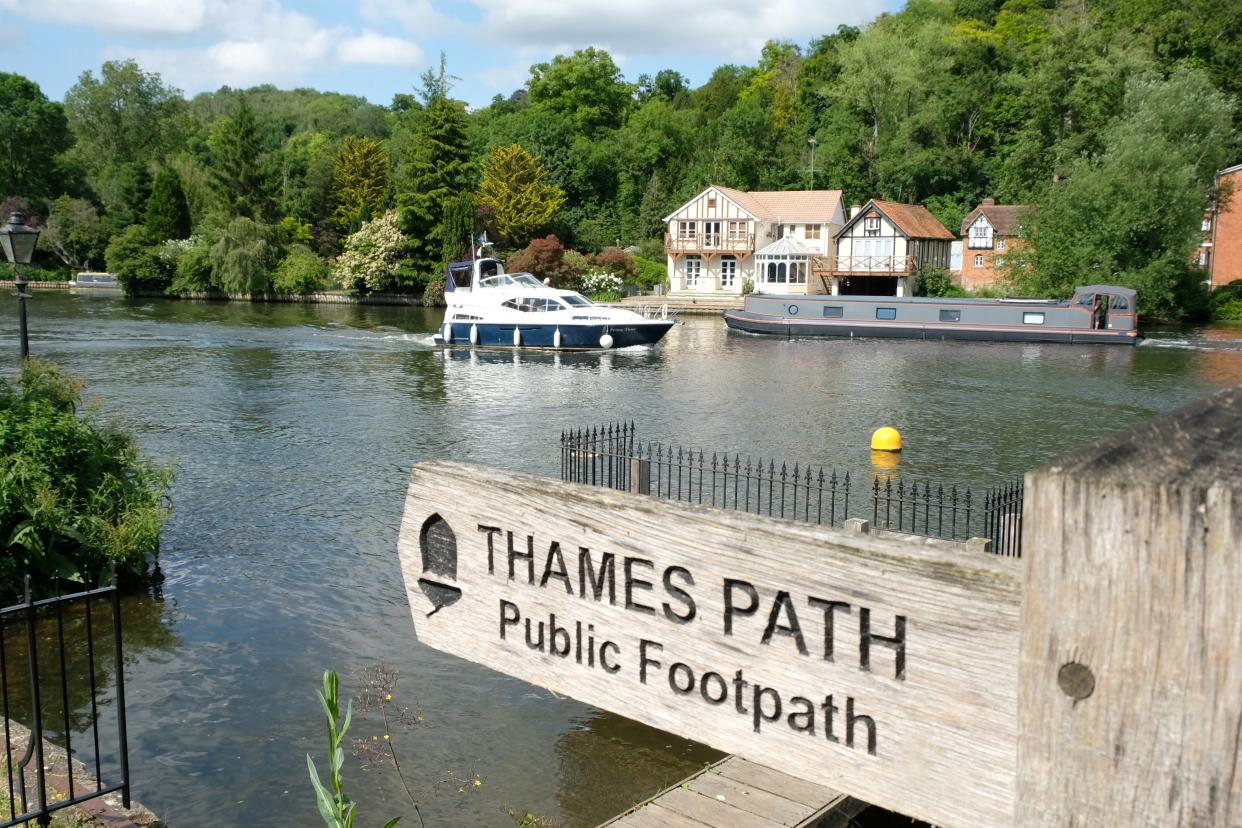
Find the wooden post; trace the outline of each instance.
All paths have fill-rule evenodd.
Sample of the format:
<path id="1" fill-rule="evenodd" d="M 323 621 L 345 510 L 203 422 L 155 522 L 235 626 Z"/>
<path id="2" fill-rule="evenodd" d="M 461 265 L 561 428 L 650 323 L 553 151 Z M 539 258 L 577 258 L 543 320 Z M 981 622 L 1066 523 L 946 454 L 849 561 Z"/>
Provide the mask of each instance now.
<path id="1" fill-rule="evenodd" d="M 634 494 L 650 494 L 650 459 L 639 457 L 630 457 L 630 492 Z"/>
<path id="2" fill-rule="evenodd" d="M 1027 476 L 1018 730 L 1017 825 L 1023 828 L 1062 826 L 1242 826 L 1242 488 L 1242 389 L 1240 385 L 1104 440 Z"/>

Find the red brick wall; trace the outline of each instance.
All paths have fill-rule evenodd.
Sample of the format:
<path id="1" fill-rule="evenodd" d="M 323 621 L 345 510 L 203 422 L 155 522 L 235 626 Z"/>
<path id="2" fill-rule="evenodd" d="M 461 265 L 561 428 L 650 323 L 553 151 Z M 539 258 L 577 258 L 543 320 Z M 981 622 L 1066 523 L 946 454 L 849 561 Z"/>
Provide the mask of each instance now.
<path id="1" fill-rule="evenodd" d="M 962 256 L 962 267 L 960 277 L 960 285 L 968 290 L 992 287 L 1001 276 L 1003 271 L 996 269 L 995 261 L 997 257 L 1003 258 L 1014 254 L 1016 245 L 1020 245 L 1021 241 L 1015 238 L 996 235 L 993 242 L 1004 237 L 1006 246 L 1004 251 L 969 248 L 969 238 L 963 239 Z M 975 255 L 983 255 L 983 266 L 975 266 Z"/>
<path id="2" fill-rule="evenodd" d="M 1232 186 L 1232 196 L 1223 210 L 1217 213 L 1212 230 L 1213 244 L 1210 264 L 1212 287 L 1221 286 L 1242 278 L 1242 171 L 1236 171 L 1222 177 L 1221 182 Z"/>

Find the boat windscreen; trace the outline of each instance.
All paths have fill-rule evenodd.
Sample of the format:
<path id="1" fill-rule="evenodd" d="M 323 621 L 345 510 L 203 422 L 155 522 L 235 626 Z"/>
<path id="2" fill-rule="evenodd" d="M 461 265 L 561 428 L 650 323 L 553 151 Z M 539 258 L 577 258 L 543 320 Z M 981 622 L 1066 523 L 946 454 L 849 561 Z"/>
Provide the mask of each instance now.
<path id="1" fill-rule="evenodd" d="M 590 301 L 578 294 L 574 293 L 564 294 L 559 295 L 560 299 L 569 305 L 574 307 L 581 306 L 588 306 L 592 304 Z"/>
<path id="2" fill-rule="evenodd" d="M 539 288 L 543 287 L 541 282 L 529 273 L 520 272 L 508 274 L 512 279 L 515 284 L 524 287 L 532 287 Z"/>
<path id="3" fill-rule="evenodd" d="M 480 287 L 486 288 L 509 287 L 514 285 L 514 280 L 507 274 L 499 274 L 480 279 Z"/>

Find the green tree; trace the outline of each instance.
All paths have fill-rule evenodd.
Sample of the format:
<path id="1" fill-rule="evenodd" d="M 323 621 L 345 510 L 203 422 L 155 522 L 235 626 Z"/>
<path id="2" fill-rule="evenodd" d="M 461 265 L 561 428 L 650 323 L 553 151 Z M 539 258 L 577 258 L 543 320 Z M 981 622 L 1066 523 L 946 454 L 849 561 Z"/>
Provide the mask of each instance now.
<path id="1" fill-rule="evenodd" d="M 338 226 L 346 233 L 355 231 L 366 221 L 384 212 L 387 205 L 389 160 L 383 144 L 379 141 L 365 137 L 347 136 L 333 167 L 333 178 L 336 208 L 334 213 Z"/>
<path id="2" fill-rule="evenodd" d="M 321 290 L 327 285 L 328 269 L 324 261 L 307 246 L 300 244 L 290 246 L 288 253 L 277 267 L 272 277 L 272 290 L 280 294 L 308 294 Z"/>
<path id="3" fill-rule="evenodd" d="M 158 255 L 159 248 L 151 244 L 145 226 L 134 224 L 112 237 L 106 249 L 105 258 L 109 272 L 114 273 L 123 290 L 130 295 L 139 290 L 162 290 L 170 283 Z"/>
<path id="4" fill-rule="evenodd" d="M 632 87 L 624 81 L 619 69 L 606 51 L 588 47 L 569 56 L 558 55 L 549 63 L 540 63 L 531 67 L 531 75 L 528 85 L 528 96 L 532 104 L 572 117 L 579 132 L 590 137 L 603 129 L 615 128 L 623 122 L 631 101 Z"/>
<path id="5" fill-rule="evenodd" d="M 565 201 L 565 192 L 549 181 L 547 171 L 539 159 L 517 144 L 494 147 L 482 163 L 482 179 L 477 196 L 477 203 L 488 218 L 488 223 L 496 232 L 499 240 L 508 245 L 522 245 L 528 242 L 534 232 L 548 225 Z"/>
<path id="6" fill-rule="evenodd" d="M 170 167 L 164 167 L 157 176 L 152 187 L 152 191 L 146 207 L 146 224 L 148 237 L 154 243 L 170 239 L 183 239 L 189 237 L 191 230 L 189 207 L 181 183 L 180 176 L 176 170 Z"/>
<path id="7" fill-rule="evenodd" d="M 255 115 L 246 98 L 241 96 L 230 116 L 219 121 L 208 140 L 213 172 L 219 189 L 225 200 L 236 214 L 260 221 L 270 217 L 274 211 L 269 179 L 264 168 L 266 157 L 264 144 Z"/>
<path id="8" fill-rule="evenodd" d="M 51 251 L 66 265 L 77 270 L 87 270 L 93 262 L 102 262 L 103 255 L 107 240 L 102 222 L 95 206 L 87 201 L 64 195 L 53 201 L 38 244 Z"/>
<path id="9" fill-rule="evenodd" d="M 1065 296 L 1081 282 L 1120 284 L 1138 289 L 1142 313 L 1163 318 L 1180 318 L 1202 300 L 1195 287 L 1199 277 L 1188 266 L 1200 238 L 1200 222 L 1210 199 L 1214 173 L 1225 162 L 1234 102 L 1215 89 L 1204 71 L 1183 68 L 1167 79 L 1152 74 L 1127 82 L 1122 111 L 1101 136 L 1103 148 L 1098 156 L 1081 158 L 1067 167 L 1065 179 L 1047 190 L 1029 224 L 1031 251 L 1013 276 L 1023 288 L 1046 295 Z"/>
<path id="10" fill-rule="evenodd" d="M 45 199 L 54 194 L 59 183 L 57 174 L 58 156 L 71 146 L 72 142 L 62 105 L 47 100 L 36 84 L 19 75 L 0 71 L 0 160 L 0 197 L 21 196 L 35 200 Z"/>
<path id="11" fill-rule="evenodd" d="M 332 275 L 342 287 L 355 290 L 382 291 L 390 289 L 394 283 L 394 274 L 398 259 L 404 247 L 397 211 L 391 211 L 366 223 L 358 231 L 345 238 L 343 251 L 333 264 Z"/>
<path id="12" fill-rule="evenodd" d="M 247 217 L 237 217 L 228 223 L 220 238 L 211 249 L 212 281 L 224 292 L 231 295 L 252 295 L 266 293 L 270 285 L 271 272 L 279 258 L 279 248 L 274 242 L 272 229 Z"/>
<path id="13" fill-rule="evenodd" d="M 445 204 L 443 217 L 438 232 L 442 248 L 442 260 L 446 262 L 460 260 L 471 250 L 477 223 L 477 213 L 475 199 L 472 193 L 466 192 L 449 199 Z M 428 284 L 437 284 L 435 280 Z"/>
<path id="14" fill-rule="evenodd" d="M 158 74 L 143 72 L 136 62 L 129 60 L 104 62 L 98 79 L 88 70 L 66 94 L 65 113 L 75 140 L 73 154 L 86 170 L 91 185 L 110 212 L 123 195 L 120 191 L 134 176 L 133 168 L 146 166 L 182 146 L 187 130 L 186 105 L 179 90 L 164 84 Z M 146 198 L 136 206 L 141 210 Z"/>
<path id="15" fill-rule="evenodd" d="M 440 97 L 434 99 L 420 115 L 409 137 L 405 152 L 404 177 L 398 183 L 399 228 L 405 237 L 404 263 L 398 272 L 399 286 L 422 285 L 436 278 L 442 259 L 441 225 L 446 203 L 458 194 L 472 190 L 474 168 L 470 161 L 467 131 L 468 124 L 463 105 L 459 102 Z"/>

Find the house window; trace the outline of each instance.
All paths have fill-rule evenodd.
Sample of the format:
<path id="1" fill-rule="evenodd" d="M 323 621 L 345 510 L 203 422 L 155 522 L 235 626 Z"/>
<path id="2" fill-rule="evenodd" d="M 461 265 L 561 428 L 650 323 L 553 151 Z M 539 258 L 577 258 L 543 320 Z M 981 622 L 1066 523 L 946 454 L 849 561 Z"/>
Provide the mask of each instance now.
<path id="1" fill-rule="evenodd" d="M 732 221 L 728 223 L 728 237 L 730 241 L 741 241 L 745 239 L 746 233 L 746 223 L 741 221 Z"/>
<path id="2" fill-rule="evenodd" d="M 687 240 L 691 241 L 696 238 L 697 226 L 696 222 L 688 221 L 679 221 L 678 238 L 681 240 Z"/>
<path id="3" fill-rule="evenodd" d="M 793 224 L 788 226 L 784 234 L 785 235 L 791 237 L 795 236 L 797 232 L 798 226 L 797 224 Z"/>
<path id="4" fill-rule="evenodd" d="M 880 231 L 880 218 L 878 217 L 865 217 L 863 221 L 864 231 L 864 235 L 869 236 L 878 236 Z"/>
<path id="5" fill-rule="evenodd" d="M 697 287 L 701 273 L 702 265 L 702 259 L 698 256 L 687 256 L 685 262 L 685 280 L 686 288 Z"/>
<path id="6" fill-rule="evenodd" d="M 996 245 L 995 249 L 998 251 L 1004 251 L 1006 248 L 1006 240 L 1002 238 L 996 238 Z"/>
<path id="7" fill-rule="evenodd" d="M 709 195 L 707 199 L 707 207 L 710 211 L 716 209 L 717 203 L 717 198 L 713 195 Z"/>
<path id="8" fill-rule="evenodd" d="M 1044 324 L 1045 314 L 1042 312 L 1024 312 L 1023 317 L 1023 323 L 1030 325 L 1040 325 Z"/>
<path id="9" fill-rule="evenodd" d="M 875 316 L 876 320 L 894 320 L 896 317 L 896 308 L 888 307 L 880 307 L 876 309 Z"/>
<path id="10" fill-rule="evenodd" d="M 823 316 L 826 318 L 839 318 L 843 317 L 843 306 L 823 306 Z"/>
<path id="11" fill-rule="evenodd" d="M 992 237 L 992 227 L 985 219 L 981 218 L 970 226 L 969 241 L 968 245 L 970 248 L 983 249 L 991 249 L 993 240 Z"/>
<path id="12" fill-rule="evenodd" d="M 737 271 L 737 259 L 732 256 L 722 256 L 720 263 L 720 283 L 722 289 L 735 287 Z"/>
<path id="13" fill-rule="evenodd" d="M 939 321 L 944 322 L 958 322 L 961 318 L 961 313 L 960 309 L 943 309 L 939 311 Z"/>
<path id="14" fill-rule="evenodd" d="M 808 240 L 819 240 L 821 237 L 821 225 L 817 224 L 809 224 L 805 226 L 805 238 Z"/>
<path id="15" fill-rule="evenodd" d="M 1005 258 L 1003 256 L 995 258 L 995 265 L 997 268 L 1004 267 L 1005 262 Z"/>
<path id="16" fill-rule="evenodd" d="M 703 242 L 705 247 L 714 247 L 719 246 L 721 229 L 721 222 L 717 221 L 706 221 L 703 226 Z"/>
<path id="17" fill-rule="evenodd" d="M 1210 216 L 1205 216 L 1202 221 L 1201 226 L 1201 231 L 1205 233 L 1210 232 L 1211 228 L 1212 220 Z"/>
<path id="18" fill-rule="evenodd" d="M 977 267 L 982 267 L 984 263 L 984 258 L 981 254 L 977 254 L 974 258 L 974 265 Z"/>

